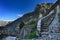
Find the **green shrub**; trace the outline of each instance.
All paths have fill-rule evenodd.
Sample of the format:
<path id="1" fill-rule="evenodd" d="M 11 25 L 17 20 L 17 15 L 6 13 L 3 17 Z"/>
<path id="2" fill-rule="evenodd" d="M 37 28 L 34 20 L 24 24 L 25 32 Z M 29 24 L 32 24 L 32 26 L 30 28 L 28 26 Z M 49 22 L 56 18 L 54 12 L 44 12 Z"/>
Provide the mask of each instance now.
<path id="1" fill-rule="evenodd" d="M 25 37 L 25 39 L 29 39 L 37 37 L 36 36 L 36 30 L 37 22 L 34 20 L 33 20 L 26 25 L 34 25 L 34 27 L 31 33 Z"/>
<path id="2" fill-rule="evenodd" d="M 31 33 L 25 37 L 25 39 L 29 39 L 37 37 L 36 36 L 36 31 L 35 31 Z"/>
<path id="3" fill-rule="evenodd" d="M 26 25 L 32 25 L 32 23 L 35 27 L 36 29 L 37 23 L 34 19 L 33 21 L 32 21 Z"/>
<path id="4" fill-rule="evenodd" d="M 33 20 L 33 22 L 32 20 L 29 24 L 28 22 L 28 25 L 35 24 L 37 22 Z"/>
<path id="5" fill-rule="evenodd" d="M 24 22 L 21 21 L 20 25 L 19 26 L 20 30 L 24 25 Z"/>

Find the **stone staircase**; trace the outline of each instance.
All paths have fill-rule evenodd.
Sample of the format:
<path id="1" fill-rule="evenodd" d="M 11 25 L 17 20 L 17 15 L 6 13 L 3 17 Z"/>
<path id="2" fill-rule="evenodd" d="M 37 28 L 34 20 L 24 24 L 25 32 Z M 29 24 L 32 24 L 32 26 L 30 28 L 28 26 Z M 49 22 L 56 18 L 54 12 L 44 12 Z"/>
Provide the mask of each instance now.
<path id="1" fill-rule="evenodd" d="M 49 37 L 46 38 L 46 39 L 44 39 L 46 37 L 42 38 L 41 40 L 49 40 L 50 39 L 50 40 L 60 40 L 59 38 L 60 38 L 60 36 L 58 36 L 59 38 L 57 38 L 55 39 L 53 38 L 51 39 L 51 38 L 49 38 L 51 36 L 51 34 L 49 34 L 49 33 L 56 33 L 55 35 L 56 35 L 56 37 L 57 37 L 57 35 L 56 35 L 57 34 L 57 32 L 53 32 L 57 30 L 52 30 L 52 31 L 50 29 L 52 26 L 51 25 L 53 23 L 53 25 L 54 25 L 54 22 L 56 23 L 54 20 L 54 19 L 56 19 L 56 15 L 60 12 L 60 3 L 59 3 L 60 1 L 57 1 L 54 5 L 52 5 L 52 7 L 46 12 L 47 15 L 39 19 L 37 24 L 39 23 L 39 25 L 37 25 L 37 32 L 36 32 L 37 34 L 36 34 L 38 37 L 41 37 L 39 36 L 41 34 L 43 36 L 45 35 L 46 36 L 47 35 L 46 32 L 48 32 Z M 41 22 L 39 23 L 39 21 Z M 54 28 L 55 26 L 53 26 Z M 54 34 L 52 34 L 53 36 Z M 38 27 L 40 27 L 38 28 Z M 40 29 L 38 30 L 38 29 Z M 57 20 L 56 20 L 57 21 Z M 54 22 L 53 22 L 54 21 Z M 58 26 L 57 26 L 58 27 Z M 60 35 L 60 34 L 59 34 Z M 40 40 L 40 39 L 39 40 Z"/>
<path id="2" fill-rule="evenodd" d="M 42 32 L 48 32 L 49 28 L 48 26 L 50 25 L 53 20 L 55 16 L 55 13 L 52 14 L 44 19 L 42 20 L 41 31 Z"/>

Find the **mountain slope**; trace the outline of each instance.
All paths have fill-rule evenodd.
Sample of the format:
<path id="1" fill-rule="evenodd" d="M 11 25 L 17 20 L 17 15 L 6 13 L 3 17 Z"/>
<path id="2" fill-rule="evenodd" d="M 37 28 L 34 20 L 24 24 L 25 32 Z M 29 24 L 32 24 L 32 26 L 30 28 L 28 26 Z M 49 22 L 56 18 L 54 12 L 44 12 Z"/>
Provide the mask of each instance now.
<path id="1" fill-rule="evenodd" d="M 26 28 L 29 29 L 30 27 L 34 27 L 31 29 L 31 31 L 27 31 L 27 33 L 33 31 L 35 28 L 36 30 L 35 26 L 36 27 L 38 19 L 39 19 L 39 15 L 41 12 L 43 16 L 48 15 L 46 13 L 48 9 L 49 11 L 49 9 L 52 4 L 53 3 L 46 3 L 48 4 L 43 3 L 41 4 L 37 4 L 37 5 L 34 11 L 32 12 L 27 13 L 22 16 L 22 17 L 17 19 L 11 23 L 5 26 L 6 29 L 12 32 L 19 31 L 19 35 L 21 34 L 22 36 L 22 38 L 27 35 L 25 33 L 23 36 L 20 32 L 26 33 L 21 30 L 25 30 L 26 32 Z M 24 26 L 20 29 L 19 30 L 19 26 L 21 23 L 22 21 L 24 24 Z M 34 20 L 35 22 L 36 23 L 33 22 Z M 34 24 L 33 26 L 31 25 Z M 21 37 L 21 36 L 18 36 L 20 37 Z M 29 25 L 30 25 L 30 26 L 29 27 Z M 29 34 L 28 33 L 28 35 L 29 35 Z"/>

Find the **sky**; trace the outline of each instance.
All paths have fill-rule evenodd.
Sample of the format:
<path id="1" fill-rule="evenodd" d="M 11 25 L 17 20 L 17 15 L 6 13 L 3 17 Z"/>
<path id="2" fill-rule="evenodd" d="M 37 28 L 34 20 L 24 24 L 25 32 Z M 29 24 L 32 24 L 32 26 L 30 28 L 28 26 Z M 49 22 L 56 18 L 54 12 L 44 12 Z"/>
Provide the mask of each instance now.
<path id="1" fill-rule="evenodd" d="M 15 20 L 20 17 L 24 15 L 25 13 L 30 12 L 31 12 L 35 9 L 36 5 L 44 2 L 49 2 L 47 3 L 52 2 L 54 3 L 58 0 L 0 0 L 0 20 L 8 20 L 6 21 L 11 20 Z"/>

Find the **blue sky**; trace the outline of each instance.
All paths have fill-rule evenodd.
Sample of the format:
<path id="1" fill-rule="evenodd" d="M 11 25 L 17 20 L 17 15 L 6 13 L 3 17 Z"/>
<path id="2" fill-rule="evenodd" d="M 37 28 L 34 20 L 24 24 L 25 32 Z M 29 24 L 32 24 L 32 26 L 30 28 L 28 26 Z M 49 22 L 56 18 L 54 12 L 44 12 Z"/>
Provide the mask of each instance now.
<path id="1" fill-rule="evenodd" d="M 25 13 L 33 11 L 38 3 L 47 2 L 56 2 L 58 0 L 0 0 L 0 20 L 15 20 L 25 14 Z"/>

